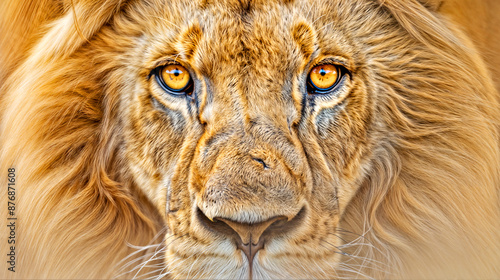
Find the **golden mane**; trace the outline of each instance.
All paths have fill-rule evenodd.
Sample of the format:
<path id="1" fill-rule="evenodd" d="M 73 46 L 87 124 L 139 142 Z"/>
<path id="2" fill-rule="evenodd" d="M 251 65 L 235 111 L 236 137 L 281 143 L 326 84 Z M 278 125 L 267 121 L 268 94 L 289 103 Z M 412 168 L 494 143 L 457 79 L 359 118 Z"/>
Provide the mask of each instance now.
<path id="1" fill-rule="evenodd" d="M 3 260 L 0 276 L 10 278 L 109 278 L 117 276 L 119 263 L 136 250 L 127 244 L 146 247 L 165 226 L 161 215 L 133 183 L 120 148 L 121 125 L 116 110 L 117 103 L 119 86 L 106 76 L 115 65 L 105 65 L 106 59 L 95 58 L 96 69 L 79 78 L 65 61 L 111 20 L 126 2 L 121 0 L 92 1 L 74 0 L 56 4 L 52 1 L 6 1 L 0 5 L 0 172 L 15 168 L 17 181 L 16 214 L 20 221 L 17 230 L 18 273 L 9 274 Z M 376 113 L 387 123 L 388 146 L 376 151 L 373 169 L 341 218 L 340 227 L 346 231 L 346 240 L 364 245 L 368 239 L 372 246 L 355 246 L 350 249 L 383 263 L 380 272 L 373 269 L 363 274 L 375 277 L 472 278 L 494 278 L 500 276 L 500 150 L 499 142 L 500 99 L 487 66 L 466 32 L 453 22 L 453 11 L 447 16 L 431 9 L 441 7 L 439 3 L 431 3 L 428 9 L 417 1 L 380 0 L 380 9 L 387 9 L 406 31 L 432 51 L 420 61 L 406 61 L 427 74 L 426 78 L 403 71 L 382 73 L 379 83 L 387 96 L 380 99 Z M 362 239 L 349 236 L 348 232 L 364 232 Z M 431 64 L 434 56 L 440 56 L 445 63 Z M 424 261 L 412 257 L 427 253 L 431 256 Z M 7 217 L 6 207 L 1 206 L 1 217 Z M 397 274 L 386 275 L 389 265 Z M 345 256 L 344 262 L 347 266 L 353 260 Z M 404 80 L 406 84 L 394 83 L 396 79 Z M 462 90 L 456 91 L 456 83 L 460 83 Z M 135 276 L 134 271 L 122 277 Z M 406 46 L 393 46 L 404 51 Z M 4 194 L 0 200 L 6 205 Z M 0 182 L 6 182 L 2 174 Z"/>
<path id="2" fill-rule="evenodd" d="M 3 26 L 24 40 L 12 40 L 2 34 L 2 60 L 13 69 L 3 68 L 3 73 L 11 74 L 1 90 L 1 141 L 0 166 L 5 170 L 12 167 L 16 169 L 18 179 L 17 214 L 27 226 L 18 228 L 17 235 L 18 265 L 22 267 L 16 274 L 9 274 L 2 268 L 3 277 L 54 278 L 108 278 L 116 276 L 114 265 L 135 250 L 126 244 L 147 245 L 162 225 L 153 223 L 155 217 L 144 198 L 131 195 L 126 178 L 118 184 L 117 179 L 121 179 L 120 160 L 117 156 L 117 140 L 113 132 L 116 128 L 112 108 L 114 100 L 107 100 L 91 81 L 73 81 L 59 86 L 56 80 L 43 78 L 47 75 L 63 75 L 65 70 L 63 59 L 87 41 L 119 8 L 121 1 L 84 2 L 70 1 L 55 8 L 52 0 L 38 3 L 29 1 L 4 2 L 7 6 Z M 36 26 L 24 29 L 15 25 L 20 22 L 27 23 L 31 19 L 42 26 L 45 20 L 55 18 L 41 37 L 37 32 Z M 29 54 L 23 63 L 19 63 L 25 55 L 12 55 L 19 48 Z M 79 19 L 83 36 L 76 31 L 75 18 Z M 28 73 L 36 67 L 38 72 L 33 76 Z M 7 216 L 6 209 L 2 208 L 2 217 Z M 48 15 L 37 10 L 55 13 Z M 27 51 L 25 45 L 32 47 Z M 29 33 L 23 34 L 23 29 Z"/>
<path id="3" fill-rule="evenodd" d="M 401 25 L 415 38 L 426 45 L 436 55 L 446 59 L 446 63 L 429 65 L 429 61 L 422 61 L 420 65 L 414 65 L 429 73 L 424 81 L 421 76 L 412 81 L 409 73 L 390 73 L 385 82 L 387 92 L 391 97 L 379 113 L 391 124 L 393 147 L 385 149 L 384 153 L 392 150 L 392 154 L 382 154 L 375 166 L 375 170 L 361 190 L 361 194 L 351 203 L 343 220 L 353 232 L 371 231 L 365 237 L 386 250 L 374 250 L 375 259 L 385 259 L 413 277 L 450 278 L 474 277 L 487 278 L 500 273 L 500 267 L 489 267 L 485 264 L 498 262 L 500 258 L 497 247 L 499 238 L 499 164 L 498 133 L 499 115 L 498 94 L 490 79 L 490 75 L 470 40 L 453 24 L 443 25 L 447 20 L 443 16 L 425 8 L 414 1 L 382 1 L 382 5 L 390 11 Z M 447 253 L 438 254 L 428 262 L 416 259 L 412 255 L 420 256 L 437 250 L 453 251 L 455 259 L 446 258 Z M 468 79 L 463 91 L 457 92 L 453 86 L 466 75 L 473 75 L 473 79 Z M 397 74 L 409 76 L 408 86 L 396 85 L 390 81 L 398 79 Z M 438 72 L 449 73 L 448 80 L 440 79 Z M 352 224 L 363 216 L 366 223 Z M 412 242 L 418 242 L 420 247 L 414 248 Z M 433 123 L 433 129 L 429 129 L 426 123 Z M 454 223 L 447 224 L 451 216 Z M 457 62 L 456 56 L 464 58 Z M 436 7 L 443 3 L 433 3 Z M 475 255 L 469 252 L 482 252 Z"/>

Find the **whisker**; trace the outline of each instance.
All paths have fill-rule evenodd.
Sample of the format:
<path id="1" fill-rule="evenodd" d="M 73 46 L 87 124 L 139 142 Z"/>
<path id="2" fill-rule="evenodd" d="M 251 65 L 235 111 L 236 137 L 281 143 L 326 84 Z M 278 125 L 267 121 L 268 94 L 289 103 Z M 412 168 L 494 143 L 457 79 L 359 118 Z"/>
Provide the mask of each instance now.
<path id="1" fill-rule="evenodd" d="M 164 226 L 152 239 L 148 245 L 140 246 L 128 244 L 129 248 L 137 249 L 119 262 L 123 266 L 118 270 L 119 274 L 114 278 L 118 278 L 136 272 L 132 278 L 133 279 L 139 278 L 144 278 L 144 276 L 154 274 L 149 269 L 153 269 L 157 273 L 162 273 L 166 266 L 162 260 L 164 259 L 164 254 L 169 244 L 186 235 L 178 236 L 171 236 L 165 237 L 164 232 L 169 229 Z M 161 242 L 156 244 L 150 244 L 159 239 L 161 236 Z M 148 271 L 143 270 L 148 269 Z"/>
<path id="2" fill-rule="evenodd" d="M 136 279 L 139 274 L 139 273 L 145 266 L 148 262 L 155 260 L 163 259 L 163 254 L 161 254 L 159 253 L 163 253 L 167 250 L 168 246 L 177 240 L 187 235 L 188 234 L 185 234 L 177 237 L 173 236 L 168 237 L 171 238 L 175 237 L 174 239 L 169 242 L 169 243 L 164 245 L 161 250 L 157 251 L 145 262 L 142 265 L 137 272 L 133 278 L 134 279 Z M 155 256 L 159 254 L 161 256 L 157 257 Z M 165 264 L 163 265 L 166 267 L 167 267 Z M 137 265 L 136 268 L 137 270 Z"/>

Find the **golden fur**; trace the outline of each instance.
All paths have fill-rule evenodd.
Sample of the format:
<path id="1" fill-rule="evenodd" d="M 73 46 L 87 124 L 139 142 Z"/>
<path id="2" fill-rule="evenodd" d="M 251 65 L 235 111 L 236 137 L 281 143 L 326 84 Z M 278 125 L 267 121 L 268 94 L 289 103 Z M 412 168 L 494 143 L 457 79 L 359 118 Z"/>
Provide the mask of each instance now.
<path id="1" fill-rule="evenodd" d="M 0 5 L 0 180 L 5 187 L 7 168 L 16 168 L 16 243 L 17 261 L 15 274 L 7 270 L 5 260 L 0 261 L 0 278 L 245 278 L 252 275 L 257 278 L 500 278 L 500 191 L 499 98 L 491 73 L 499 73 L 498 1 L 447 0 L 443 1 L 392 0 L 242 1 L 111 0 L 3 1 Z M 276 216 L 286 216 L 294 226 L 270 239 L 256 257 L 251 275 L 246 258 L 231 240 L 200 225 L 196 206 L 210 219 L 217 217 L 252 223 Z M 343 63 L 349 71 L 337 95 L 331 99 L 304 94 L 304 77 L 313 66 L 325 61 Z M 185 65 L 196 79 L 194 97 L 184 99 L 164 94 L 148 73 L 165 60 Z M 7 217 L 6 194 L 1 195 L 0 217 Z M 4 257 L 9 245 L 4 241 L 0 245 Z M 8 240 L 6 230 L 2 230 L 2 240 Z"/>

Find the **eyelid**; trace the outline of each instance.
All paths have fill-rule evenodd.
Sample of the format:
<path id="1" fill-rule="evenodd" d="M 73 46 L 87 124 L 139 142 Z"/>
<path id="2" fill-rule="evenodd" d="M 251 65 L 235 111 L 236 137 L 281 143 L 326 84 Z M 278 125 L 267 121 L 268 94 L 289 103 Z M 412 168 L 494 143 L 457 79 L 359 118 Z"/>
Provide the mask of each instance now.
<path id="1" fill-rule="evenodd" d="M 163 59 L 154 63 L 151 67 L 147 67 L 148 71 L 148 75 L 146 79 L 149 80 L 157 71 L 160 67 L 164 67 L 168 65 L 179 65 L 185 68 L 191 75 L 191 72 L 188 67 L 184 66 L 184 64 L 175 60 L 175 59 L 170 58 L 166 58 L 164 59 Z"/>
<path id="2" fill-rule="evenodd" d="M 311 66 L 308 73 L 313 69 L 318 66 L 330 64 L 339 66 L 343 68 L 349 72 L 350 74 L 352 66 L 350 68 L 348 61 L 339 58 L 329 57 L 331 58 L 322 59 L 322 60 L 315 63 L 311 64 Z"/>
<path id="3" fill-rule="evenodd" d="M 148 71 L 150 72 L 159 67 L 171 64 L 177 64 L 182 66 L 188 69 L 188 67 L 184 66 L 188 64 L 186 63 L 180 59 L 178 54 L 172 54 L 161 57 L 160 59 L 159 59 L 153 62 L 147 64 L 144 68 Z"/>
<path id="4" fill-rule="evenodd" d="M 177 64 L 181 65 L 183 64 L 179 63 L 176 61 L 169 58 L 168 58 L 166 59 L 165 59 L 158 61 L 153 65 L 153 69 L 164 66 L 172 64 Z"/>

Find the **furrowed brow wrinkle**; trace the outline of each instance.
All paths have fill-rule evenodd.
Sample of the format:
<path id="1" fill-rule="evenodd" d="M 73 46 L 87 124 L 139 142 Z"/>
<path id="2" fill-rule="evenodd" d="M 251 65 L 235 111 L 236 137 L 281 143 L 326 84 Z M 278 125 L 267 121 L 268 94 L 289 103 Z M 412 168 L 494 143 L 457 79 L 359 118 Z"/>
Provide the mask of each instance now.
<path id="1" fill-rule="evenodd" d="M 304 57 L 304 61 L 308 61 L 313 54 L 316 42 L 316 35 L 313 27 L 305 22 L 300 22 L 294 26 L 292 32 L 293 36 L 301 51 Z"/>
<path id="2" fill-rule="evenodd" d="M 193 64 L 193 58 L 199 43 L 203 35 L 200 25 L 197 23 L 192 23 L 188 28 L 182 35 L 180 40 L 182 48 L 180 54 L 184 59 L 184 60 L 189 62 L 189 63 Z"/>

